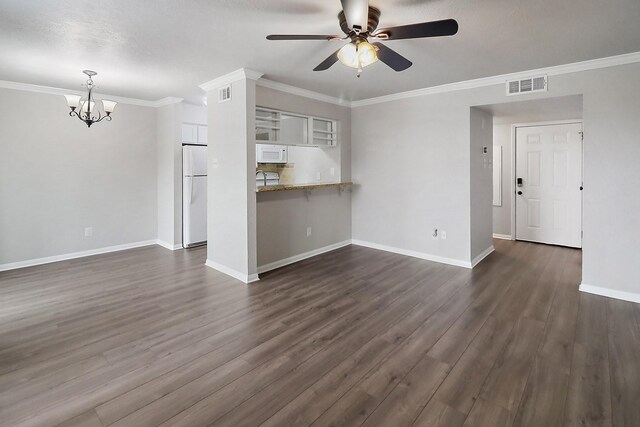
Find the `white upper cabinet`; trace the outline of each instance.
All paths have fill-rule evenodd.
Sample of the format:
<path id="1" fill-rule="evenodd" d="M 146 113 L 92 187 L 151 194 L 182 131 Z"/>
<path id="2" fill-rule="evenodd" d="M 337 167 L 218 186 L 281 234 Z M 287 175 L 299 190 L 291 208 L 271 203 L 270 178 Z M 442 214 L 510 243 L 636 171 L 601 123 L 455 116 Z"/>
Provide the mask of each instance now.
<path id="1" fill-rule="evenodd" d="M 197 125 L 187 124 L 182 124 L 182 141 L 183 143 L 187 143 L 196 144 L 197 142 Z"/>
<path id="2" fill-rule="evenodd" d="M 199 125 L 197 127 L 197 140 L 198 144 L 201 144 L 206 145 L 207 143 L 207 126 Z"/>
<path id="3" fill-rule="evenodd" d="M 302 146 L 325 147 L 332 147 L 337 145 L 337 123 L 335 120 L 319 118 L 300 114 L 280 111 L 261 107 L 256 108 L 256 143 L 261 143 Z"/>
<path id="4" fill-rule="evenodd" d="M 187 144 L 194 144 L 207 145 L 207 126 L 187 123 L 182 123 L 182 143 Z"/>

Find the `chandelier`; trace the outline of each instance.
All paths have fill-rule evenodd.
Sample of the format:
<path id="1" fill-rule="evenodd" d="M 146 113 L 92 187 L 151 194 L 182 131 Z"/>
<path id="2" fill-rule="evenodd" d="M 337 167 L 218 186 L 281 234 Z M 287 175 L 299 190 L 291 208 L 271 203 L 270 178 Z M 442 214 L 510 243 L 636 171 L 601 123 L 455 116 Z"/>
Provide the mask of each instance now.
<path id="1" fill-rule="evenodd" d="M 103 120 L 112 121 L 111 114 L 114 110 L 117 103 L 109 100 L 94 100 L 92 93 L 94 86 L 92 77 L 98 74 L 94 71 L 88 70 L 83 70 L 83 73 L 89 77 L 86 83 L 88 91 L 86 98 L 76 95 L 64 95 L 66 99 L 68 106 L 71 110 L 69 113 L 70 117 L 76 116 L 89 127 L 93 124 Z M 105 115 L 97 108 L 100 102 L 102 104 Z"/>

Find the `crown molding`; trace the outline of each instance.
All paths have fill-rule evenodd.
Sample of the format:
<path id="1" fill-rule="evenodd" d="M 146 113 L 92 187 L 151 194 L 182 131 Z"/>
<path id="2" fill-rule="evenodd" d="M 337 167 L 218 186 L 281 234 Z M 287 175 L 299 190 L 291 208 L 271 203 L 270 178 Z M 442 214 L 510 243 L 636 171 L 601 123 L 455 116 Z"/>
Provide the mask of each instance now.
<path id="1" fill-rule="evenodd" d="M 0 80 L 0 88 L 39 93 L 55 95 L 68 95 L 73 94 L 81 96 L 86 95 L 86 91 L 73 90 L 60 88 L 36 85 L 18 82 Z M 182 98 L 177 98 L 169 97 L 154 101 L 109 95 L 100 93 L 96 93 L 95 96 L 99 98 L 112 100 L 118 103 L 155 108 L 172 103 L 178 103 L 182 101 Z"/>
<path id="2" fill-rule="evenodd" d="M 512 73 L 458 82 L 403 92 L 350 102 L 352 107 L 357 107 L 428 95 L 490 86 L 499 84 L 503 84 L 508 80 L 512 80 L 529 77 L 538 74 L 545 74 L 549 76 L 567 74 L 635 63 L 640 62 L 640 52 L 632 53 L 567 64 Z"/>
<path id="3" fill-rule="evenodd" d="M 316 100 L 329 103 L 335 104 L 340 106 L 351 107 L 351 103 L 350 101 L 338 98 L 328 95 L 289 85 L 264 78 L 261 78 L 255 83 L 259 86 L 291 94 Z"/>
<path id="4" fill-rule="evenodd" d="M 252 80 L 256 81 L 262 77 L 264 73 L 244 68 L 242 68 L 214 79 L 199 85 L 200 88 L 207 92 L 218 88 L 234 82 L 240 80 Z"/>
<path id="5" fill-rule="evenodd" d="M 166 97 L 152 103 L 154 104 L 152 105 L 157 108 L 173 104 L 177 104 L 181 103 L 184 99 L 183 98 L 171 97 Z"/>

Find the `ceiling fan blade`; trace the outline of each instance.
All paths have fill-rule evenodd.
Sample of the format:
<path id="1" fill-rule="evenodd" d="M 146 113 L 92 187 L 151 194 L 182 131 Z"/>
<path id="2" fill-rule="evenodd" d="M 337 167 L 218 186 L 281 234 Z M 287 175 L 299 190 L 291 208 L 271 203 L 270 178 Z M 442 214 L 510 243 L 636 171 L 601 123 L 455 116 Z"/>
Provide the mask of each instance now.
<path id="1" fill-rule="evenodd" d="M 342 39 L 344 38 L 338 35 L 268 35 L 266 38 L 269 40 L 329 40 Z"/>
<path id="2" fill-rule="evenodd" d="M 393 69 L 398 72 L 405 70 L 412 66 L 412 62 L 407 59 L 395 51 L 384 45 L 381 43 L 377 42 L 372 44 L 378 48 L 377 55 L 380 61 L 381 61 Z"/>
<path id="3" fill-rule="evenodd" d="M 312 70 L 315 71 L 323 71 L 328 69 L 334 64 L 338 61 L 338 53 L 340 49 L 339 49 L 331 55 Z"/>
<path id="4" fill-rule="evenodd" d="M 368 30 L 368 17 L 369 9 L 368 0 L 341 0 L 342 7 L 343 9 L 348 26 L 352 29 L 356 26 L 359 26 L 363 32 Z"/>
<path id="5" fill-rule="evenodd" d="M 446 20 L 434 21 L 379 29 L 373 35 L 373 37 L 380 36 L 384 39 L 393 40 L 419 38 L 429 37 L 448 36 L 456 34 L 458 30 L 458 23 L 453 19 L 448 19 Z"/>

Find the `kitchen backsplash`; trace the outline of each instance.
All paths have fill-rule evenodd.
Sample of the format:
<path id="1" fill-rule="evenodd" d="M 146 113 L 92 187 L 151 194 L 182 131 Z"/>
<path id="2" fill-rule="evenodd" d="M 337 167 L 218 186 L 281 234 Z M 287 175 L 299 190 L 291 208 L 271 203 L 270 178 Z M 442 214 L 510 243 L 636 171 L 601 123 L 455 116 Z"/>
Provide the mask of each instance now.
<path id="1" fill-rule="evenodd" d="M 256 170 L 261 170 L 265 172 L 277 172 L 280 177 L 279 183 L 284 185 L 293 184 L 295 183 L 294 170 L 294 163 L 282 164 L 274 164 L 258 163 Z"/>

